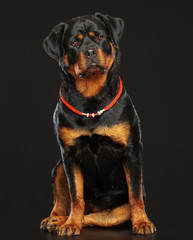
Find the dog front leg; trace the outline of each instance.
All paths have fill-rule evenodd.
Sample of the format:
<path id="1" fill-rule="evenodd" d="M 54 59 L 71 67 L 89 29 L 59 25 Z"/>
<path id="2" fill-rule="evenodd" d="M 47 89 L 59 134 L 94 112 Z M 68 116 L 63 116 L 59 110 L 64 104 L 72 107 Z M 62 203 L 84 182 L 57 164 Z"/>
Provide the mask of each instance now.
<path id="1" fill-rule="evenodd" d="M 123 163 L 123 166 L 128 187 L 129 199 L 129 203 L 131 210 L 131 218 L 133 229 L 133 233 L 140 234 L 150 234 L 155 232 L 156 230 L 155 226 L 154 226 L 148 218 L 146 214 L 145 209 L 143 198 L 143 183 L 142 168 L 141 157 L 142 147 L 139 143 L 139 145 L 134 147 L 134 150 L 130 151 L 128 151 L 128 154 L 126 158 Z"/>
<path id="2" fill-rule="evenodd" d="M 63 159 L 64 167 L 67 177 L 70 191 L 71 201 L 71 211 L 69 216 L 67 220 L 59 229 L 58 234 L 61 236 L 68 235 L 66 236 L 73 235 L 79 235 L 82 227 L 82 225 L 84 214 L 85 205 L 83 193 L 83 177 L 80 166 L 76 163 L 74 156 L 70 156 L 70 153 L 66 152 L 63 155 Z"/>

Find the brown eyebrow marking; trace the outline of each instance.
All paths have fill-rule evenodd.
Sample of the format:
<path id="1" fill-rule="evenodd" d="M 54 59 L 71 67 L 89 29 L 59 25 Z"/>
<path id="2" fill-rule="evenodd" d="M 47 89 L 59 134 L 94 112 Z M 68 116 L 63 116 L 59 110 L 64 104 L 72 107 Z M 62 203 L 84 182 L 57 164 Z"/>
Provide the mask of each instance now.
<path id="1" fill-rule="evenodd" d="M 78 34 L 77 37 L 78 40 L 82 40 L 83 39 L 83 35 L 82 34 Z"/>
<path id="2" fill-rule="evenodd" d="M 96 36 L 95 35 L 95 32 L 89 32 L 89 36 L 92 37 Z"/>

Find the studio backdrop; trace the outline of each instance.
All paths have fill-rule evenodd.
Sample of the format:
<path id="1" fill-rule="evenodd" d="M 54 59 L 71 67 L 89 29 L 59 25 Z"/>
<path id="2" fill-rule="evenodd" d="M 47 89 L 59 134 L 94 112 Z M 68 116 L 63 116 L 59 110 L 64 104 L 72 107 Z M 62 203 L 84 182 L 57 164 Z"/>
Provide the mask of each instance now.
<path id="1" fill-rule="evenodd" d="M 121 17 L 125 23 L 124 33 L 120 42 L 120 48 L 122 55 L 119 70 L 123 83 L 132 99 L 141 121 L 142 133 L 142 138 L 144 146 L 143 155 L 144 182 L 147 196 L 146 205 L 146 210 L 150 219 L 154 222 L 158 230 L 157 239 L 181 239 L 189 236 L 192 228 L 191 212 L 192 208 L 192 124 L 193 120 L 192 107 L 192 19 L 191 6 L 182 1 L 100 1 L 81 1 L 12 1 L 1 4 L 1 102 L 1 202 L 1 239 L 44 239 L 51 238 L 51 235 L 40 233 L 39 226 L 42 219 L 48 216 L 53 204 L 53 200 L 50 175 L 51 170 L 60 158 L 60 151 L 55 137 L 52 118 L 55 106 L 59 98 L 59 89 L 61 82 L 57 62 L 47 56 L 42 47 L 42 43 L 44 39 L 55 25 L 74 17 L 100 12 L 117 17 Z M 114 230 L 115 237 L 119 239 L 118 230 Z M 126 230 L 125 226 L 120 232 Z M 104 231 L 101 236 L 106 236 Z M 124 234 L 125 239 L 130 239 Z"/>

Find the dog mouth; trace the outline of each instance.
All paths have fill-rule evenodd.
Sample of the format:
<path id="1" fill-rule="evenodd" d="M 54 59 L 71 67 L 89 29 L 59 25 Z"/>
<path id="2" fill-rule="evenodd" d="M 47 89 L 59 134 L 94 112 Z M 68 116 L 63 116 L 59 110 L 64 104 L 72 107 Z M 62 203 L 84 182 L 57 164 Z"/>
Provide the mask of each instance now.
<path id="1" fill-rule="evenodd" d="M 85 69 L 80 73 L 77 75 L 81 78 L 83 78 L 88 75 L 95 75 L 96 73 L 105 74 L 107 70 L 107 67 L 102 66 L 96 62 L 91 62 L 91 63 L 87 65 L 86 69 Z"/>

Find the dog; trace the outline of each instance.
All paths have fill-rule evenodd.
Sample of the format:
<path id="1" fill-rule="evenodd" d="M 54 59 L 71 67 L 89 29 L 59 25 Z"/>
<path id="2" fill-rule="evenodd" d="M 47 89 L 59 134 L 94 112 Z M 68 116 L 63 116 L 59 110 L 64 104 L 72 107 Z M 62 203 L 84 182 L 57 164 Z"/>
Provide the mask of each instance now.
<path id="1" fill-rule="evenodd" d="M 128 221 L 132 221 L 132 233 L 137 234 L 151 234 L 156 232 L 156 228 L 146 215 L 144 204 L 145 196 L 142 169 L 142 149 L 140 121 L 133 104 L 121 81 L 118 71 L 120 60 L 119 42 L 123 33 L 124 23 L 121 18 L 117 18 L 99 13 L 74 18 L 64 23 L 58 24 L 44 40 L 43 46 L 47 54 L 57 61 L 62 78 L 62 83 L 59 93 L 59 99 L 53 117 L 55 133 L 61 152 L 61 158 L 52 171 L 52 179 L 54 191 L 54 206 L 49 217 L 44 219 L 40 225 L 40 229 L 58 233 L 61 236 L 79 235 L 82 227 L 91 226 L 111 227 Z"/>

